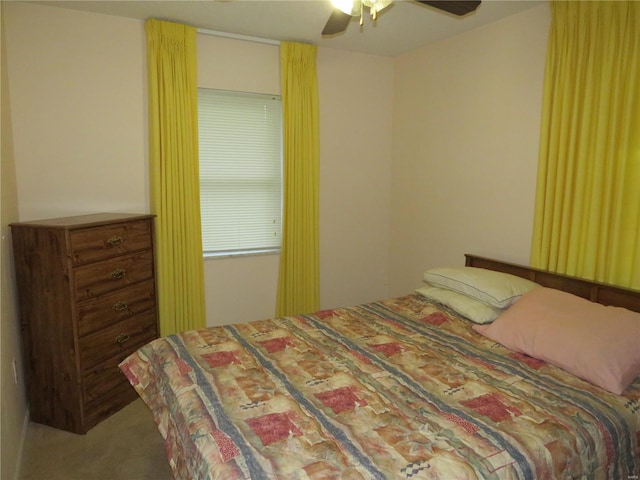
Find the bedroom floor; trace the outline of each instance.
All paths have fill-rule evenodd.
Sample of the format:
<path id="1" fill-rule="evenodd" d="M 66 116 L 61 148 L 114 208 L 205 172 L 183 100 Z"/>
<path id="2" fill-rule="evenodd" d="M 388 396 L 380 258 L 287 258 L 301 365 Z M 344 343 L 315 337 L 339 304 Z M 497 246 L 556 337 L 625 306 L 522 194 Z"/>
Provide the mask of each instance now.
<path id="1" fill-rule="evenodd" d="M 142 401 L 138 399 L 108 419 L 96 426 L 85 435 L 78 435 L 31 422 L 28 428 L 19 480 L 169 480 L 173 478 L 165 456 L 162 438 L 156 429 L 151 414 Z"/>

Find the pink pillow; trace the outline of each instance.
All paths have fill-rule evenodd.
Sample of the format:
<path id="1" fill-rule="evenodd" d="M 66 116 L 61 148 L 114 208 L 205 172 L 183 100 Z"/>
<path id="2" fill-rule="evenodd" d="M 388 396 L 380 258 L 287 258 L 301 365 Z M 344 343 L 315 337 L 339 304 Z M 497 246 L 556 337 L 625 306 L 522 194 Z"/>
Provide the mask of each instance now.
<path id="1" fill-rule="evenodd" d="M 554 289 L 540 287 L 526 293 L 493 323 L 489 325 L 474 325 L 474 329 L 489 338 L 509 348 L 548 362 L 611 392 L 619 394 L 640 375 L 640 314 L 623 308 L 600 305 L 574 295 Z"/>

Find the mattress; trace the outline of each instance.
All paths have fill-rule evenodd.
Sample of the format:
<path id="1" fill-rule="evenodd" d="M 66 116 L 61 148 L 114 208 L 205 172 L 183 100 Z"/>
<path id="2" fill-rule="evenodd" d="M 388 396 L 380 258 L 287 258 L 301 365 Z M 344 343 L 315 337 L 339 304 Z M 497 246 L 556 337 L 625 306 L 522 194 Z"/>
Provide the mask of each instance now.
<path id="1" fill-rule="evenodd" d="M 168 459 L 176 479 L 388 479 L 556 479 L 565 478 L 628 479 L 640 476 L 640 378 L 621 395 L 610 393 L 540 360 L 507 349 L 472 330 L 473 324 L 414 293 L 402 297 L 309 314 L 183 332 L 153 341 L 126 359 L 120 367 L 152 412 L 166 445 Z"/>

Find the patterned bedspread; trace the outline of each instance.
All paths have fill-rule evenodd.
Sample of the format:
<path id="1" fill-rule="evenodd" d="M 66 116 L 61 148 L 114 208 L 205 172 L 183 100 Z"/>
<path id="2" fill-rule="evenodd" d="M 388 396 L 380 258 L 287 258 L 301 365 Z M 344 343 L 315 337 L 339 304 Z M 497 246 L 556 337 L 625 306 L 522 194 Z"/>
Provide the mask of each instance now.
<path id="1" fill-rule="evenodd" d="M 151 409 L 166 443 L 168 458 L 176 479 L 402 479 L 549 479 L 584 478 L 626 480 L 640 477 L 640 378 L 621 396 L 611 394 L 541 361 L 511 351 L 471 330 L 472 324 L 439 309 L 416 293 L 399 298 L 306 315 L 191 331 L 153 341 L 122 362 L 121 369 Z"/>

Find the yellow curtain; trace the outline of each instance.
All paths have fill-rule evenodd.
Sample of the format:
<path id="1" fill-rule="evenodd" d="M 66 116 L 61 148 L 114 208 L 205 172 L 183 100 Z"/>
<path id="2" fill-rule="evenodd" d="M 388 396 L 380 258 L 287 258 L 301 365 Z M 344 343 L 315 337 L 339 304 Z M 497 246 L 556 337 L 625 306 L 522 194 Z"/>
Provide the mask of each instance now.
<path id="1" fill-rule="evenodd" d="M 281 64 L 281 87 L 283 110 L 283 155 L 284 159 L 283 178 L 283 226 L 276 314 L 281 316 L 315 311 L 319 309 L 319 248 L 318 243 L 319 137 L 319 115 L 316 67 L 317 46 L 282 41 L 280 48 Z"/>
<path id="2" fill-rule="evenodd" d="M 160 331 L 163 336 L 185 330 L 205 327 L 204 279 L 200 215 L 197 104 L 196 29 L 185 25 L 151 19 L 146 21 L 149 127 L 149 154 L 151 210 L 156 216 L 156 257 Z"/>
<path id="3" fill-rule="evenodd" d="M 640 287 L 640 3 L 626 2 L 551 2 L 552 18 L 544 83 L 543 112 L 531 260 L 533 266 L 594 280 L 634 288 Z"/>

